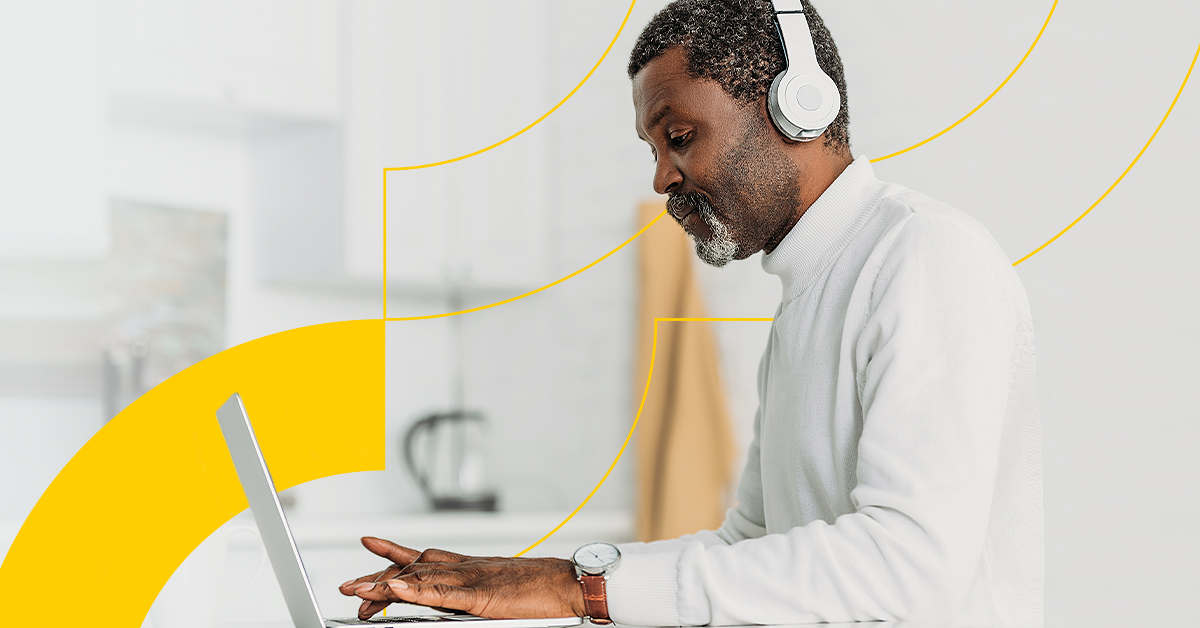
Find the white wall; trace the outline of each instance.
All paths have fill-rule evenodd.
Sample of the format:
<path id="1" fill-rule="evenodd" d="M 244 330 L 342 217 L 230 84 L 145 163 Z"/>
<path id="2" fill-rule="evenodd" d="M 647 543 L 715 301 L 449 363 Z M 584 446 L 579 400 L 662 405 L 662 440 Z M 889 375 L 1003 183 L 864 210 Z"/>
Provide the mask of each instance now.
<path id="1" fill-rule="evenodd" d="M 98 166 L 103 153 L 105 110 L 102 7 L 94 4 L 38 3 L 5 3 L 0 9 L 0 74 L 5 77 L 4 103 L 0 107 L 0 134 L 6 147 L 0 154 L 0 204 L 0 257 L 99 257 L 107 247 L 102 171 Z"/>

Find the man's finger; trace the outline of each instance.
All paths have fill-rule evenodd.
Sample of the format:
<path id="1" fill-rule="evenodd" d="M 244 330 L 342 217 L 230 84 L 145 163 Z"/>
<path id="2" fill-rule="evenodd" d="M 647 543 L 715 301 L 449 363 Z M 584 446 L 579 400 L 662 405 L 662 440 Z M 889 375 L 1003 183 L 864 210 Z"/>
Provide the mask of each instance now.
<path id="1" fill-rule="evenodd" d="M 397 576 L 401 573 L 400 567 L 393 565 L 384 570 L 349 581 L 339 586 L 339 590 L 343 595 L 354 596 L 354 589 L 361 584 L 378 582 L 387 580 Z"/>
<path id="2" fill-rule="evenodd" d="M 411 585 L 420 584 L 424 585 L 441 584 L 456 586 L 468 586 L 468 574 L 454 569 L 432 569 L 421 569 L 410 573 L 406 573 L 402 576 L 405 583 Z M 373 585 L 380 584 L 388 584 L 394 580 L 382 581 L 375 583 L 370 582 L 357 585 L 353 590 L 352 595 L 359 595 L 359 590 L 370 590 Z M 452 565 L 443 565 L 443 567 L 452 567 Z M 377 599 L 375 598 L 367 597 L 363 599 Z M 390 598 L 377 598 L 381 599 L 392 599 Z"/>
<path id="3" fill-rule="evenodd" d="M 405 566 L 415 561 L 422 554 L 419 551 L 404 547 L 387 540 L 369 536 L 361 538 L 361 542 L 364 547 L 375 554 L 388 559 L 400 566 Z"/>
<path id="4" fill-rule="evenodd" d="M 477 600 L 477 594 L 475 590 L 451 585 L 446 583 L 420 584 L 408 580 L 412 576 L 407 576 L 402 579 L 395 579 L 373 585 L 360 585 L 355 591 L 356 595 L 365 600 L 380 602 L 406 602 L 420 605 L 472 612 Z"/>
<path id="5" fill-rule="evenodd" d="M 388 606 L 391 602 L 379 601 L 364 601 L 358 611 L 358 619 L 363 620 L 368 619 L 376 614 Z"/>
<path id="6" fill-rule="evenodd" d="M 344 595 L 354 595 L 353 591 L 355 587 L 361 584 L 379 581 L 379 580 L 384 579 L 380 576 L 385 572 L 381 571 L 354 579 L 346 582 L 339 586 L 339 591 Z"/>
<path id="7" fill-rule="evenodd" d="M 399 579 L 389 581 L 390 588 L 396 589 L 398 594 L 405 596 L 406 601 L 420 605 L 468 612 L 474 614 L 478 614 L 478 594 L 476 590 L 444 583 L 428 584 L 421 584 L 409 583 Z"/>

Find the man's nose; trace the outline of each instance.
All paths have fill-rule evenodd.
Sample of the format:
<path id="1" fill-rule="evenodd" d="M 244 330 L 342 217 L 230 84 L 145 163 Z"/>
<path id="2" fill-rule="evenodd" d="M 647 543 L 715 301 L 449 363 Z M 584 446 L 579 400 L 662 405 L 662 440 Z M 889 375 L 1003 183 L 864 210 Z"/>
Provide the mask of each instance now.
<path id="1" fill-rule="evenodd" d="M 653 187 L 656 193 L 661 194 L 669 194 L 675 191 L 681 184 L 683 180 L 682 175 L 670 157 L 659 158 L 657 165 L 653 182 Z"/>

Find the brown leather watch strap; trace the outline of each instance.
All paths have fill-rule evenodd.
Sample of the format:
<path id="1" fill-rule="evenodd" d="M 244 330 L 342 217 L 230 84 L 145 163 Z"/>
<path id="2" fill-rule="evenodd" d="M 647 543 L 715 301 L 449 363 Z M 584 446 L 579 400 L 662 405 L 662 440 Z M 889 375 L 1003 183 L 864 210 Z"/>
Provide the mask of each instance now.
<path id="1" fill-rule="evenodd" d="M 602 575 L 585 575 L 578 577 L 582 587 L 585 606 L 585 611 L 592 622 L 598 624 L 612 624 L 608 611 L 606 589 L 606 578 Z"/>

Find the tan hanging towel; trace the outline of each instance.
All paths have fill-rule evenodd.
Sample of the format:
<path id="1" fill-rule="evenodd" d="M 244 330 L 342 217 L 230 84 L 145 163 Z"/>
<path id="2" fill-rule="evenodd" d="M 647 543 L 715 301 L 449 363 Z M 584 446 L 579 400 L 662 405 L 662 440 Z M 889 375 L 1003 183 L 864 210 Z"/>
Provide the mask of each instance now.
<path id="1" fill-rule="evenodd" d="M 709 322 L 659 322 L 653 376 L 637 431 L 637 534 L 642 541 L 670 538 L 718 527 L 723 521 L 734 453 L 726 396 L 720 381 L 716 345 Z M 650 364 L 655 318 L 701 318 L 707 316 L 693 271 L 694 244 L 670 217 L 664 217 L 639 238 L 639 305 L 635 401 L 640 404 Z M 659 201 L 640 206 L 639 221 L 644 225 L 664 210 L 665 204 Z"/>

